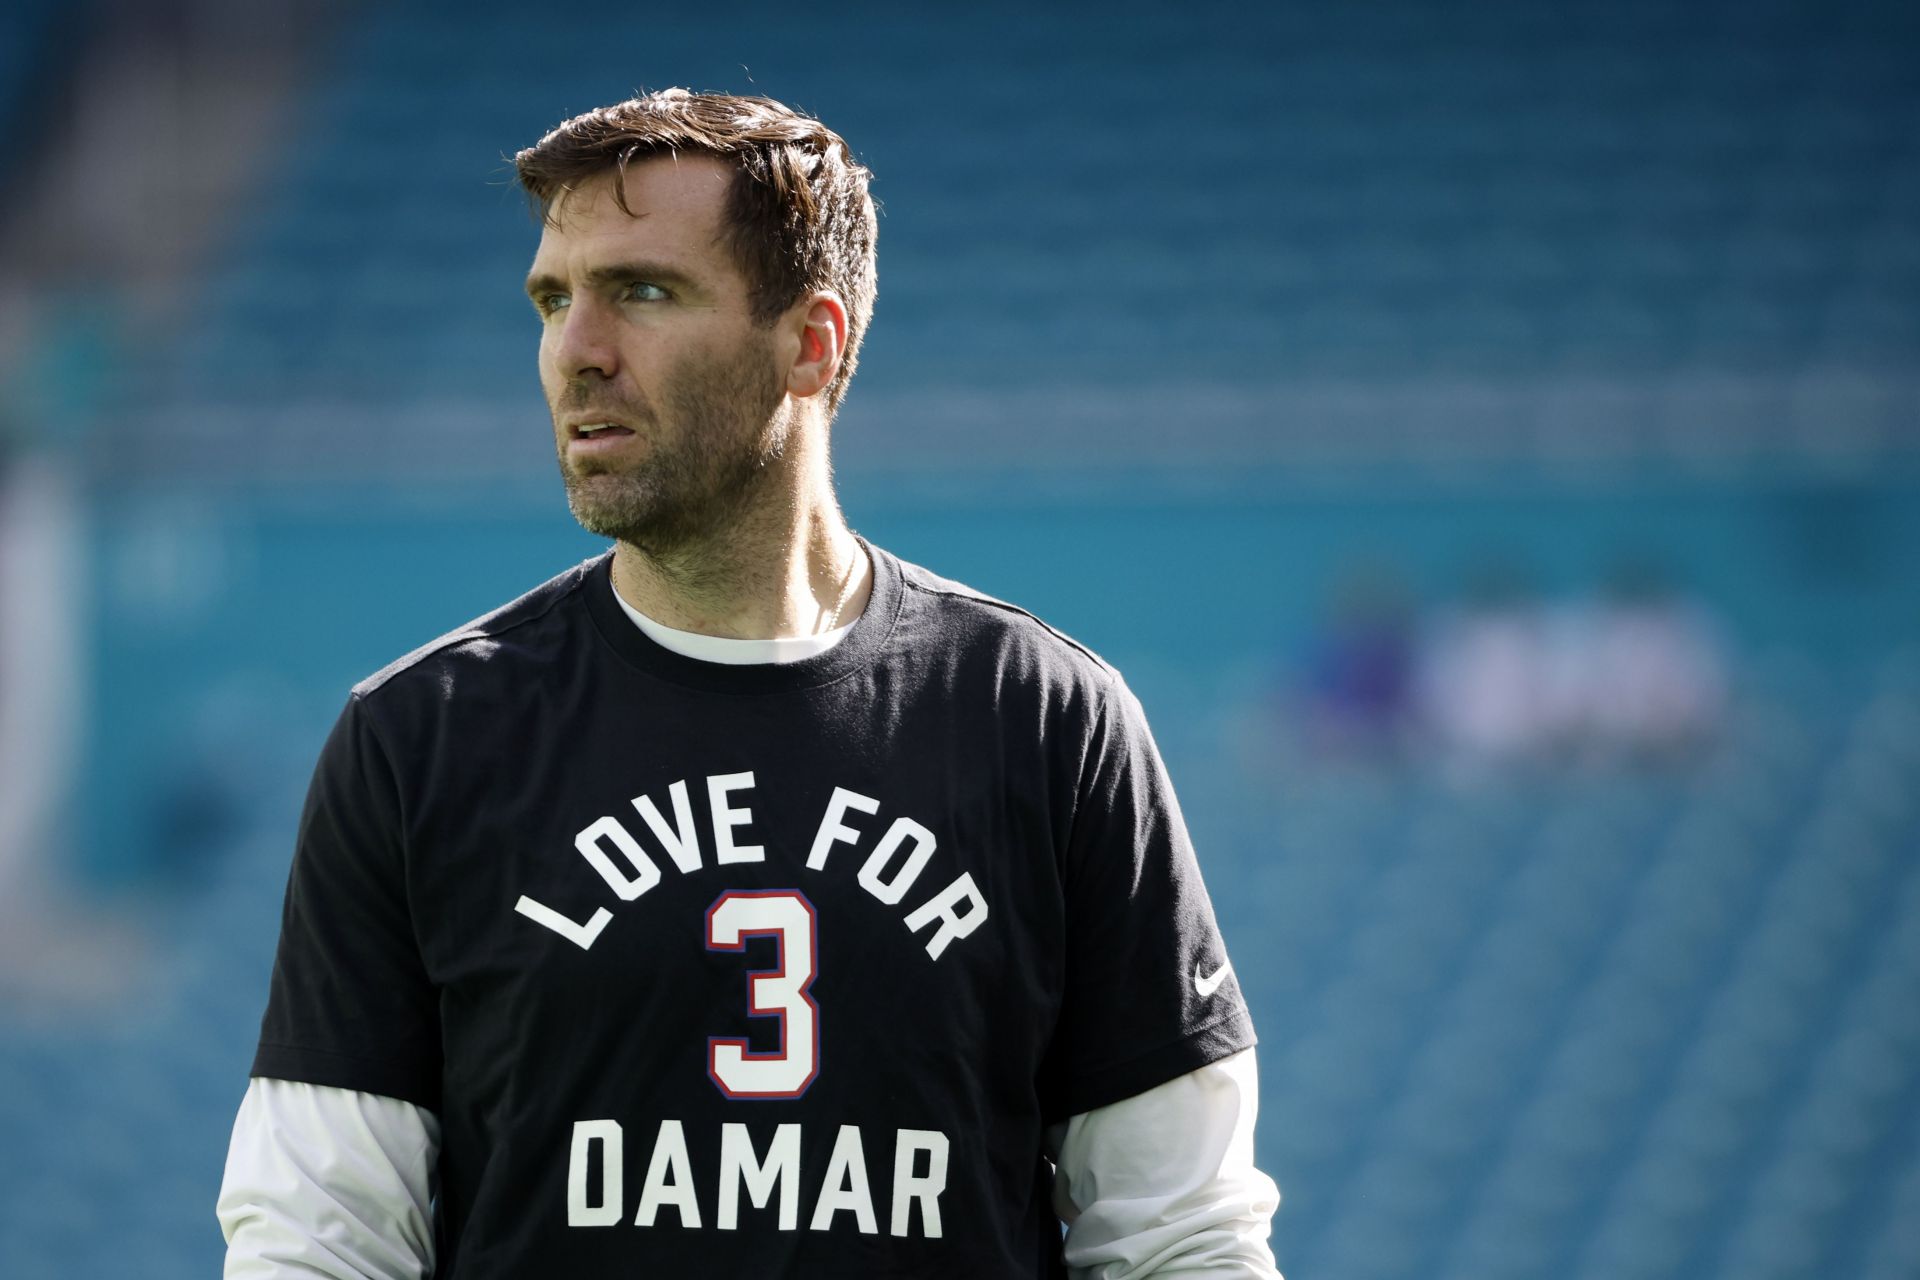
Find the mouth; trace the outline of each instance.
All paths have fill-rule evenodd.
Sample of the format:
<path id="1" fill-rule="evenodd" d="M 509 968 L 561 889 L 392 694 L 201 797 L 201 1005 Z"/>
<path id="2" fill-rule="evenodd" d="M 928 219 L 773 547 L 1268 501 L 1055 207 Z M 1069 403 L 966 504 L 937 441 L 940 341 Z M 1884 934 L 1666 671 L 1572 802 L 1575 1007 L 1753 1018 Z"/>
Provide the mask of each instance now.
<path id="1" fill-rule="evenodd" d="M 630 428 L 614 422 L 599 421 L 570 424 L 568 429 L 570 438 L 577 440 L 598 440 L 630 436 L 634 434 Z"/>

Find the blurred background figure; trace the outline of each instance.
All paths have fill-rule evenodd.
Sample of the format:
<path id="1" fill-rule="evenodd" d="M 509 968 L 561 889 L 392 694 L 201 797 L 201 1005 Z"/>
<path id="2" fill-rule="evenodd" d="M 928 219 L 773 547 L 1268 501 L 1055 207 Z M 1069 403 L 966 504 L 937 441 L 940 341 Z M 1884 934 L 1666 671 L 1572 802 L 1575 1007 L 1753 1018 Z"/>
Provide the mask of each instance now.
<path id="1" fill-rule="evenodd" d="M 1556 678 L 1556 656 L 1547 618 L 1522 571 L 1512 563 L 1490 559 L 1475 569 L 1463 602 L 1436 619 L 1422 649 L 1419 697 L 1425 722 L 1442 749 L 1466 764 L 1518 764 L 1538 759 L 1559 743 L 1566 712 Z"/>
<path id="2" fill-rule="evenodd" d="M 209 1276 L 222 1254 L 212 1199 L 254 1041 L 302 788 L 347 688 L 386 661 L 599 549 L 564 514 L 521 284 L 537 235 L 503 158 L 576 110 L 663 85 L 766 93 L 831 121 L 878 176 L 881 289 L 861 369 L 834 430 L 838 489 L 855 528 L 908 558 L 1026 605 L 1119 664 L 1154 723 L 1263 1041 L 1261 1161 L 1283 1188 L 1275 1252 L 1299 1280 L 1773 1280 L 1920 1275 L 1920 273 L 1920 7 L 1904 0 L 1382 0 L 1364 5 L 907 7 L 848 0 L 805 31 L 791 9 L 459 0 L 11 0 L 0 8 L 0 429 L 8 441 L 0 492 L 0 1277 Z"/>
<path id="3" fill-rule="evenodd" d="M 1727 694 L 1725 660 L 1715 626 L 1700 606 L 1681 595 L 1657 564 L 1642 558 L 1619 562 L 1575 638 L 1569 660 L 1576 733 L 1602 755 L 1659 764 L 1682 764 L 1710 746 L 1720 730 Z"/>
<path id="4" fill-rule="evenodd" d="M 1388 565 L 1373 563 L 1350 568 L 1337 584 L 1322 627 L 1311 639 L 1305 670 L 1306 704 L 1298 711 L 1311 751 L 1335 759 L 1379 760 L 1396 758 L 1405 747 L 1414 712 L 1415 635 L 1411 601 L 1397 573 Z M 1284 714 L 1297 714 L 1290 703 Z"/>
<path id="5" fill-rule="evenodd" d="M 1696 760 L 1713 743 L 1725 709 L 1728 676 L 1717 628 L 1702 605 L 1681 596 L 1655 564 L 1643 559 L 1616 562 L 1600 593 L 1538 599 L 1523 571 L 1510 562 L 1488 558 L 1474 569 L 1465 597 L 1428 622 L 1419 652 L 1417 688 L 1421 722 L 1434 747 L 1463 768 L 1632 764 L 1674 768 Z"/>

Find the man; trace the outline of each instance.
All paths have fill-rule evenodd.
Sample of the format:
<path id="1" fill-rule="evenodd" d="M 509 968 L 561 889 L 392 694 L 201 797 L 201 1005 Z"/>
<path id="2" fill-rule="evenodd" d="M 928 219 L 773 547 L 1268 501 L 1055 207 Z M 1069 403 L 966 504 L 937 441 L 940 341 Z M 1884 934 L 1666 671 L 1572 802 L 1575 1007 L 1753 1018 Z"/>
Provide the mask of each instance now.
<path id="1" fill-rule="evenodd" d="M 1253 1035 L 1167 781 L 1137 704 L 1110 667 L 1027 614 L 898 560 L 848 530 L 831 489 L 827 437 L 873 307 L 875 219 L 864 170 L 824 126 L 768 100 L 667 91 L 581 115 L 516 157 L 545 221 L 527 289 L 542 324 L 539 365 L 572 512 L 615 547 L 358 685 L 322 754 L 299 834 L 269 1005 L 220 1200 L 230 1275 L 815 1277 L 1274 1276 L 1264 1237 L 1276 1193 L 1252 1164 Z"/>

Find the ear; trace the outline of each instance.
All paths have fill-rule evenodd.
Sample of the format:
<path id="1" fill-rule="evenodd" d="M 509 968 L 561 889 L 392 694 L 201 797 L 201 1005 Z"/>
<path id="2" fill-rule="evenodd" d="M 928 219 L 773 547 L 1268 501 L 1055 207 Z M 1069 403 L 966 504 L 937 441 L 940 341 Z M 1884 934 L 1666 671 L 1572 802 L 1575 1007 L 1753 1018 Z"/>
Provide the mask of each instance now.
<path id="1" fill-rule="evenodd" d="M 801 327 L 797 354 L 787 372 L 787 392 L 797 398 L 807 398 L 823 392 L 837 375 L 845 352 L 847 335 L 846 307 L 838 295 L 830 291 L 818 291 L 799 302 Z"/>

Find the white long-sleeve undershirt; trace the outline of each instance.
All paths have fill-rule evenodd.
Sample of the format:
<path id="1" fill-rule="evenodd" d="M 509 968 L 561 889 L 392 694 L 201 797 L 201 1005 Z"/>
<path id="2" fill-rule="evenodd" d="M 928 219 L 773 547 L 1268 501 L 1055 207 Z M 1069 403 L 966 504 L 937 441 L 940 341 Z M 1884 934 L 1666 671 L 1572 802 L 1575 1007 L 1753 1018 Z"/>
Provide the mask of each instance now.
<path id="1" fill-rule="evenodd" d="M 440 1123 L 433 1111 L 390 1097 L 292 1081 L 258 1078 L 251 1080 L 234 1127 L 216 1212 L 229 1246 L 223 1275 L 228 1280 L 282 1280 L 287 1277 L 322 1277 L 343 1280 L 420 1280 L 433 1272 L 432 1204 L 437 1188 Z"/>

